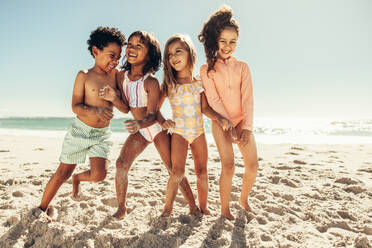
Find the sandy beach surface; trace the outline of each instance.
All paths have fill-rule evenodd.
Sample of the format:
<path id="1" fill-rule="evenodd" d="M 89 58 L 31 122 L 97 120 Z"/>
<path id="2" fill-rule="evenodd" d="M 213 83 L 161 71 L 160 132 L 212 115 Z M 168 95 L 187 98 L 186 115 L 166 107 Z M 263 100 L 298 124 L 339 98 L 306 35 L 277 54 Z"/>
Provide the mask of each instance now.
<path id="1" fill-rule="evenodd" d="M 130 171 L 127 206 L 128 213 L 124 220 L 118 221 L 110 217 L 116 211 L 115 184 L 115 162 L 123 141 L 116 141 L 111 152 L 109 172 L 105 180 L 99 183 L 82 183 L 82 191 L 87 198 L 79 202 L 71 200 L 71 179 L 61 187 L 51 204 L 58 210 L 58 218 L 52 223 L 41 222 L 38 218 L 40 211 L 36 208 L 40 202 L 45 185 L 56 170 L 63 137 L 43 137 L 4 135 L 0 138 L 0 247 L 182 247 L 372 247 L 372 144 L 328 145 L 278 144 L 274 145 L 258 144 L 259 162 L 258 176 L 249 200 L 255 214 L 245 212 L 238 204 L 244 169 L 242 157 L 236 152 L 236 167 L 231 198 L 231 208 L 236 220 L 230 221 L 220 217 L 219 185 L 220 160 L 215 145 L 209 143 L 209 161 L 208 165 L 209 181 L 209 208 L 216 216 L 189 216 L 187 204 L 179 192 L 172 216 L 168 218 L 159 218 L 165 199 L 165 192 L 168 175 L 153 145 L 149 146 L 134 163 Z M 186 173 L 196 198 L 196 180 L 191 155 L 187 160 Z M 76 173 L 85 170 L 90 167 L 87 163 L 77 166 Z"/>

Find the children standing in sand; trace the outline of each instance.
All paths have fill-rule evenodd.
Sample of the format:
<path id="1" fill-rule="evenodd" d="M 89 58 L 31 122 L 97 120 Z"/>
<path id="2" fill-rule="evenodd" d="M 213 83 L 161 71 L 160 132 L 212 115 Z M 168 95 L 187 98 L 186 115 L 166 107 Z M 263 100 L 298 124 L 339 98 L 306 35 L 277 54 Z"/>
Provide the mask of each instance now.
<path id="1" fill-rule="evenodd" d="M 239 32 L 239 26 L 236 20 L 232 18 L 232 9 L 225 5 L 213 14 L 205 24 L 199 36 L 199 40 L 203 43 L 207 59 L 207 63 L 201 67 L 200 73 L 204 89 L 209 103 L 214 110 L 233 122 L 237 135 L 238 139 L 234 140 L 229 133 L 223 130 L 216 121 L 212 121 L 212 131 L 221 159 L 222 169 L 220 181 L 221 214 L 228 219 L 234 219 L 229 208 L 232 180 L 234 173 L 234 154 L 232 144 L 236 141 L 244 159 L 245 173 L 244 172 L 242 190 L 239 202 L 245 210 L 251 211 L 248 201 L 248 196 L 251 190 L 255 180 L 258 166 L 255 140 L 252 132 L 253 114 L 253 98 L 251 76 L 248 65 L 232 56 L 237 44 Z"/>
<path id="2" fill-rule="evenodd" d="M 98 94 L 99 89 L 106 84 L 115 87 L 115 81 L 116 67 L 121 56 L 122 48 L 125 42 L 125 38 L 123 34 L 115 28 L 104 27 L 100 27 L 92 32 L 88 41 L 89 48 L 88 48 L 95 60 L 95 65 L 90 69 L 81 71 L 77 74 L 74 86 L 72 100 L 72 109 L 76 116 L 68 130 L 63 143 L 62 152 L 60 156 L 60 164 L 56 172 L 52 177 L 46 186 L 40 205 L 41 210 L 46 211 L 51 201 L 60 187 L 71 175 L 78 163 L 84 163 L 88 154 L 90 161 L 90 170 L 77 174 L 73 175 L 73 188 L 72 197 L 75 198 L 79 196 L 79 185 L 81 181 L 89 181 L 96 182 L 104 180 L 107 173 L 108 157 L 111 145 L 109 125 L 110 121 L 113 117 L 113 106 L 111 102 L 101 99 Z M 50 218 L 44 214 L 50 222 Z"/>
<path id="3" fill-rule="evenodd" d="M 197 183 L 198 197 L 201 213 L 210 214 L 207 205 L 208 187 L 207 164 L 208 156 L 206 140 L 204 132 L 203 113 L 218 123 L 225 130 L 232 128 L 233 126 L 231 122 L 214 111 L 209 107 L 200 81 L 195 78 L 193 71 L 196 60 L 196 52 L 190 38 L 184 35 L 177 34 L 169 38 L 164 49 L 164 76 L 160 101 L 160 107 L 166 97 L 168 97 L 172 108 L 173 116 L 173 121 L 164 119 L 159 112 L 158 119 L 164 129 L 170 129 L 172 133 L 171 146 L 172 172 L 167 185 L 166 200 L 162 216 L 168 216 L 171 214 L 178 186 L 184 176 L 186 159 L 189 145 L 193 156 Z"/>
<path id="4" fill-rule="evenodd" d="M 136 31 L 129 36 L 128 43 L 126 50 L 126 60 L 122 71 L 117 74 L 117 84 L 123 100 L 128 102 L 134 120 L 125 121 L 126 127 L 130 134 L 123 146 L 119 156 L 116 162 L 116 190 L 118 205 L 118 209 L 114 216 L 119 219 L 125 218 L 126 210 L 126 196 L 128 184 L 128 172 L 133 162 L 152 141 L 153 141 L 169 173 L 172 168 L 170 152 L 170 137 L 156 121 L 160 89 L 159 84 L 156 78 L 151 75 L 159 69 L 161 61 L 161 53 L 159 44 L 154 36 L 144 31 Z M 195 214 L 199 211 L 195 203 L 195 200 L 188 182 L 186 178 L 182 176 L 180 187 L 183 194 L 189 204 L 190 212 Z M 115 93 L 112 87 L 106 87 L 101 90 L 101 95 L 104 99 L 112 101 L 117 108 L 125 113 L 129 110 L 119 108 L 116 103 L 118 98 Z"/>

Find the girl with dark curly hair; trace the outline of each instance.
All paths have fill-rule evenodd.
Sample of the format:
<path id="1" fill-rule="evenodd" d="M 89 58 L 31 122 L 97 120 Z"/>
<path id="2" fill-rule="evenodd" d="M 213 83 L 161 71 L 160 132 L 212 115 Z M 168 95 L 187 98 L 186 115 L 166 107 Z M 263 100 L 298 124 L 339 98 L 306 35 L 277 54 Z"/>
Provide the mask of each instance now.
<path id="1" fill-rule="evenodd" d="M 114 216 L 118 219 L 124 218 L 126 213 L 126 196 L 128 184 L 128 172 L 133 162 L 150 143 L 154 143 L 165 165 L 170 173 L 172 167 L 171 163 L 170 148 L 170 137 L 167 133 L 156 121 L 156 115 L 160 93 L 159 81 L 151 74 L 156 72 L 159 68 L 161 63 L 161 53 L 159 44 L 155 37 L 147 32 L 143 31 L 136 31 L 129 36 L 125 54 L 126 59 L 122 71 L 117 74 L 117 87 L 120 93 L 118 97 L 113 87 L 105 87 L 101 89 L 100 94 L 103 99 L 111 101 L 122 112 L 127 113 L 128 109 L 122 107 L 124 101 L 128 105 L 134 120 L 127 120 L 125 123 L 127 129 L 130 134 L 122 148 L 119 157 L 116 162 L 116 190 L 118 205 L 118 209 Z M 180 185 L 181 191 L 188 202 L 192 213 L 199 212 L 192 192 L 187 180 L 184 176 Z"/>
<path id="2" fill-rule="evenodd" d="M 248 197 L 254 183 L 258 169 L 257 152 L 254 136 L 252 132 L 253 114 L 253 96 L 251 76 L 248 65 L 232 56 L 237 44 L 239 33 L 239 26 L 237 21 L 232 17 L 233 13 L 230 7 L 223 5 L 210 18 L 204 25 L 199 37 L 199 41 L 203 43 L 207 60 L 207 64 L 203 65 L 200 70 L 200 74 L 207 99 L 211 107 L 217 112 L 234 123 L 234 128 L 230 130 L 222 129 L 216 121 L 212 121 L 212 132 L 221 158 L 222 170 L 220 180 L 221 215 L 233 221 L 234 217 L 230 212 L 229 206 L 232 184 L 232 180 L 234 173 L 234 152 L 232 144 L 237 143 L 244 160 L 245 170 L 241 194 L 239 201 L 240 205 L 247 211 L 251 211 L 248 201 Z"/>

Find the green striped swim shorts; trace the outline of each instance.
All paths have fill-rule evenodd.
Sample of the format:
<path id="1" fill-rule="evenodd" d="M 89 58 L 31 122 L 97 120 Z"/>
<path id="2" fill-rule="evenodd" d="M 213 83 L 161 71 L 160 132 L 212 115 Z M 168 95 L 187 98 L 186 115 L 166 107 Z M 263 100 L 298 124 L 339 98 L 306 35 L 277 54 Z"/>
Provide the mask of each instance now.
<path id="1" fill-rule="evenodd" d="M 109 155 L 110 149 L 113 144 L 114 143 L 110 140 L 111 134 L 109 127 L 99 128 L 94 128 L 89 126 L 77 118 L 76 117 L 73 121 L 66 134 L 64 140 L 62 147 L 62 151 L 59 159 L 61 163 L 72 164 L 84 163 L 86 159 L 86 154 L 89 157 L 99 157 L 107 159 Z"/>

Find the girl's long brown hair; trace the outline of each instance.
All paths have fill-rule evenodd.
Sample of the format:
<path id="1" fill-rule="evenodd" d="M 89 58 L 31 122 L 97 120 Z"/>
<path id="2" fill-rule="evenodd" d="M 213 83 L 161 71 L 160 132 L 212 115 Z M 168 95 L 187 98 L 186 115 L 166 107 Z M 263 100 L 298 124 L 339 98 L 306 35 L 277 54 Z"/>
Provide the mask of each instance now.
<path id="1" fill-rule="evenodd" d="M 232 19 L 233 14 L 232 9 L 226 5 L 222 5 L 217 11 L 213 13 L 209 19 L 204 25 L 201 32 L 198 37 L 198 40 L 203 44 L 207 60 L 208 68 L 208 73 L 210 70 L 214 70 L 214 66 L 217 60 L 218 42 L 219 37 L 222 31 L 226 28 L 233 28 L 239 36 L 239 25 L 237 21 L 233 17 Z"/>
<path id="2" fill-rule="evenodd" d="M 184 49 L 188 52 L 189 56 L 189 63 L 193 81 L 195 78 L 193 72 L 197 56 L 196 54 L 196 50 L 189 36 L 181 34 L 175 34 L 168 39 L 165 46 L 163 56 L 163 73 L 164 71 L 162 89 L 168 97 L 170 91 L 176 86 L 177 82 L 176 77 L 177 79 L 177 71 L 173 69 L 169 61 L 169 46 L 176 41 L 180 41 L 183 45 Z"/>

